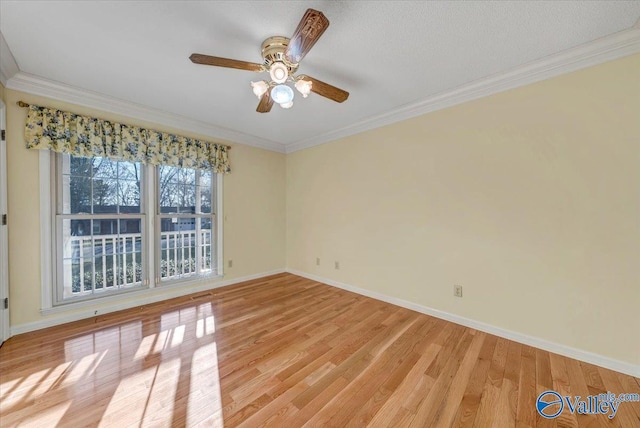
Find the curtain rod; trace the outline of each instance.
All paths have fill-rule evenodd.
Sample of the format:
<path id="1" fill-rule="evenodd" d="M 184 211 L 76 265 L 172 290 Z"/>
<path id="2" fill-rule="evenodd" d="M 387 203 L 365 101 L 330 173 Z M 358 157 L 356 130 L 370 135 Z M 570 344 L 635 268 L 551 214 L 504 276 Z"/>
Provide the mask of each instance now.
<path id="1" fill-rule="evenodd" d="M 16 103 L 19 107 L 26 108 L 30 107 L 30 104 L 27 103 L 20 100 Z M 227 146 L 227 150 L 231 150 L 232 148 L 231 146 Z"/>

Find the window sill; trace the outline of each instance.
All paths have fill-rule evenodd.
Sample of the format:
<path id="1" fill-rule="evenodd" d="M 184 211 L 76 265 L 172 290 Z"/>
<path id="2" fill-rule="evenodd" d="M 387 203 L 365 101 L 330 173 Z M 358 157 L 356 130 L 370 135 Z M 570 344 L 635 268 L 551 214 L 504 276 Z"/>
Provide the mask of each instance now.
<path id="1" fill-rule="evenodd" d="M 48 315 L 96 307 L 94 315 L 111 312 L 113 306 L 121 306 L 123 302 L 132 302 L 134 307 L 140 305 L 148 304 L 152 301 L 157 301 L 201 291 L 204 285 L 216 282 L 224 278 L 223 274 L 205 276 L 189 279 L 173 281 L 170 283 L 160 284 L 152 288 L 136 289 L 94 299 L 64 303 L 48 308 L 42 308 L 40 311 L 41 315 Z M 153 299 L 157 297 L 163 297 L 158 299 Z"/>

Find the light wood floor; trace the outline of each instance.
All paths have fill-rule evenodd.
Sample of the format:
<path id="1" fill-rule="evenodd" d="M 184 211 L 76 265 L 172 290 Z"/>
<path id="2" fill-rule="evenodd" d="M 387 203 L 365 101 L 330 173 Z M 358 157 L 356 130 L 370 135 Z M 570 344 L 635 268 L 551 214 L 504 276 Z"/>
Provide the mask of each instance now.
<path id="1" fill-rule="evenodd" d="M 551 388 L 563 394 L 584 396 L 607 392 L 640 392 L 639 379 L 570 359 L 288 274 L 283 274 L 14 337 L 0 347 L 0 426 L 7 427 L 18 425 L 40 427 L 67 426 L 249 426 L 291 427 L 302 426 L 446 427 L 451 426 L 485 427 L 588 426 L 640 427 L 640 403 L 622 403 L 616 417 L 573 415 L 565 410 L 558 419 L 544 420 L 535 412 L 536 395 Z"/>

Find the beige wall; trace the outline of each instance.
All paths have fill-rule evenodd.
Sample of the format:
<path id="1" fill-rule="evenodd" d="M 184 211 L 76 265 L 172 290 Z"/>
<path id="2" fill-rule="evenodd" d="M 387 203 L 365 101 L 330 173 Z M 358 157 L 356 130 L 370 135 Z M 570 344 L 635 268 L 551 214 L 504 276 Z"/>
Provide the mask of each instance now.
<path id="1" fill-rule="evenodd" d="M 224 177 L 224 213 L 225 217 L 224 236 L 225 280 L 281 269 L 285 267 L 285 155 L 236 144 L 230 153 L 233 172 Z M 11 310 L 11 326 L 40 321 L 46 318 L 68 316 L 73 313 L 67 313 L 46 317 L 40 316 L 40 236 L 39 221 L 39 151 L 25 149 L 24 126 L 27 110 L 16 106 L 17 100 L 69 110 L 75 112 L 210 140 L 209 138 L 116 115 L 14 91 L 5 89 L 7 109 L 8 213 L 10 219 L 9 236 L 9 263 Z M 227 259 L 233 259 L 233 268 L 226 268 Z M 95 309 L 103 308 L 105 304 L 97 304 Z"/>
<path id="2" fill-rule="evenodd" d="M 287 267 L 292 268 L 531 336 L 635 364 L 640 364 L 640 121 L 640 55 L 625 58 L 294 153 L 287 156 Z M 464 286 L 464 298 L 453 297 L 453 284 Z M 334 270 L 334 261 L 340 261 L 340 270 Z"/>

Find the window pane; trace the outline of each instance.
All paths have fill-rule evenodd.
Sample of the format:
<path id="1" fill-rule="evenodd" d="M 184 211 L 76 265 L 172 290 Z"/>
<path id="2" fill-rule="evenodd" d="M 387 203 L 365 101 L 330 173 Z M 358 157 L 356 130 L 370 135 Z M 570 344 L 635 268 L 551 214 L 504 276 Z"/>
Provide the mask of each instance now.
<path id="1" fill-rule="evenodd" d="M 122 219 L 119 221 L 120 229 L 120 252 L 123 256 L 123 264 L 125 267 L 122 272 L 124 284 L 131 285 L 142 281 L 142 221 L 139 219 Z"/>
<path id="2" fill-rule="evenodd" d="M 142 219 L 105 219 L 95 218 L 90 220 L 80 220 L 62 219 L 63 254 L 62 273 L 63 294 L 64 298 L 80 296 L 111 289 L 119 289 L 142 284 Z"/>
<path id="3" fill-rule="evenodd" d="M 200 267 L 201 271 L 206 272 L 211 272 L 213 265 L 212 256 L 212 246 L 213 242 L 212 227 L 212 223 L 211 218 L 203 218 L 199 219 L 201 226 L 200 230 L 201 242 L 200 253 L 201 251 L 201 262 Z"/>
<path id="4" fill-rule="evenodd" d="M 120 208 L 120 213 L 140 213 L 140 190 L 138 181 L 120 179 L 118 183 L 118 204 Z"/>
<path id="5" fill-rule="evenodd" d="M 68 175 L 64 175 L 62 182 L 63 187 L 62 204 L 63 213 L 75 214 L 91 212 L 91 179 L 83 176 Z"/>
<path id="6" fill-rule="evenodd" d="M 62 154 L 62 214 L 71 214 L 94 213 L 94 214 L 141 213 L 141 187 L 140 180 L 142 167 L 139 163 L 114 161 L 104 158 L 81 158 Z"/>
<path id="7" fill-rule="evenodd" d="M 179 168 L 167 166 L 158 166 L 159 176 L 158 193 L 158 197 L 161 213 L 173 213 L 177 212 L 178 199 L 177 184 L 177 176 Z"/>
<path id="8" fill-rule="evenodd" d="M 161 277 L 163 280 L 170 279 L 174 279 L 195 274 L 196 272 L 196 218 L 169 218 L 161 220 L 160 247 L 160 265 Z"/>
<path id="9" fill-rule="evenodd" d="M 178 202 L 178 209 L 180 213 L 195 213 L 195 196 L 196 194 L 195 185 L 181 185 L 180 188 L 180 199 Z"/>
<path id="10" fill-rule="evenodd" d="M 69 163 L 69 170 L 64 172 L 67 174 L 86 177 L 88 178 L 91 177 L 94 169 L 93 166 L 93 162 L 92 158 L 87 158 L 65 155 Z"/>
<path id="11" fill-rule="evenodd" d="M 199 180 L 197 184 L 200 186 L 207 187 L 211 187 L 212 174 L 211 171 L 207 170 L 200 170 L 200 175 Z"/>
<path id="12" fill-rule="evenodd" d="M 178 183 L 178 175 L 180 168 L 178 167 L 169 166 L 163 165 L 157 166 L 158 170 L 160 179 L 160 187 L 168 183 Z"/>
<path id="13" fill-rule="evenodd" d="M 163 166 L 159 166 L 159 193 L 160 213 L 196 213 L 196 169 Z"/>
<path id="14" fill-rule="evenodd" d="M 201 170 L 200 175 L 197 192 L 199 192 L 200 202 L 200 206 L 199 213 L 212 213 L 212 196 L 211 187 L 212 175 L 211 171 Z"/>
<path id="15" fill-rule="evenodd" d="M 182 184 L 195 185 L 195 181 L 196 171 L 195 169 L 187 168 L 178 168 L 178 170 L 179 170 L 177 175 L 178 179 L 178 183 Z"/>
<path id="16" fill-rule="evenodd" d="M 141 177 L 141 164 L 138 162 L 126 162 L 122 161 L 118 163 L 118 178 L 121 180 L 127 180 L 140 181 Z"/>
<path id="17" fill-rule="evenodd" d="M 211 201 L 212 197 L 210 188 L 200 187 L 198 189 L 200 193 L 200 208 L 199 213 L 208 214 L 212 212 L 212 206 Z"/>
<path id="18" fill-rule="evenodd" d="M 115 180 L 117 177 L 117 161 L 113 161 L 107 158 L 98 157 L 94 157 L 92 160 L 92 170 L 93 172 L 92 177 L 97 178 Z"/>
<path id="19" fill-rule="evenodd" d="M 93 213 L 99 214 L 108 213 L 117 213 L 118 208 L 117 205 L 117 180 L 109 178 L 95 178 L 92 180 L 93 186 Z"/>
<path id="20" fill-rule="evenodd" d="M 63 273 L 64 291 L 65 297 L 72 295 L 79 295 L 87 292 L 91 292 L 93 274 L 91 261 L 92 257 L 91 220 L 64 220 L 62 225 L 63 243 Z"/>
<path id="21" fill-rule="evenodd" d="M 159 247 L 160 251 L 160 275 L 162 281 L 177 279 L 193 275 L 211 273 L 213 264 L 213 255 L 212 222 L 211 218 L 192 217 L 180 218 L 160 218 L 161 228 Z"/>
<path id="22" fill-rule="evenodd" d="M 158 167 L 159 173 L 159 177 L 158 196 L 160 208 L 160 213 L 164 214 L 177 213 L 189 214 L 200 213 L 206 214 L 212 212 L 212 194 L 211 187 L 213 176 L 212 171 L 164 166 Z"/>

